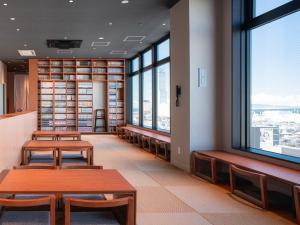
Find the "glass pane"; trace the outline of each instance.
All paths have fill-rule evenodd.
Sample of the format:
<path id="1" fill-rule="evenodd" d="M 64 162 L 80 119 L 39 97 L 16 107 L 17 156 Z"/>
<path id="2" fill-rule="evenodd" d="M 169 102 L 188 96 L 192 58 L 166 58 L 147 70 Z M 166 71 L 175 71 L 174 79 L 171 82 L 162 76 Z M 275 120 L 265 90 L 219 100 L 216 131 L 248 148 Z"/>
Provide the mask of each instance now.
<path id="1" fill-rule="evenodd" d="M 148 71 L 143 73 L 143 126 L 148 128 L 152 128 L 152 70 L 148 70 Z"/>
<path id="2" fill-rule="evenodd" d="M 168 38 L 167 40 L 158 45 L 157 50 L 157 55 L 158 59 L 157 59 L 158 61 L 161 60 L 170 56 L 170 42 Z"/>
<path id="3" fill-rule="evenodd" d="M 254 16 L 258 16 L 267 12 L 278 7 L 291 1 L 292 0 L 254 0 L 255 7 L 254 5 L 255 11 Z"/>
<path id="4" fill-rule="evenodd" d="M 132 105 L 132 123 L 135 125 L 139 125 L 139 77 L 138 75 L 134 75 L 132 79 Z"/>
<path id="5" fill-rule="evenodd" d="M 132 60 L 132 72 L 135 72 L 139 70 L 139 58 L 138 57 Z"/>
<path id="6" fill-rule="evenodd" d="M 151 50 L 147 51 L 147 52 L 143 54 L 143 67 L 146 67 L 152 64 L 152 50 Z"/>
<path id="7" fill-rule="evenodd" d="M 251 33 L 251 99 L 250 138 L 250 147 L 256 148 L 276 153 L 300 157 L 300 90 L 299 86 L 300 80 L 300 28 L 299 24 L 300 18 L 300 11 L 253 30 Z"/>
<path id="8" fill-rule="evenodd" d="M 157 126 L 158 130 L 165 131 L 170 131 L 170 63 L 167 63 L 162 65 L 157 68 Z"/>

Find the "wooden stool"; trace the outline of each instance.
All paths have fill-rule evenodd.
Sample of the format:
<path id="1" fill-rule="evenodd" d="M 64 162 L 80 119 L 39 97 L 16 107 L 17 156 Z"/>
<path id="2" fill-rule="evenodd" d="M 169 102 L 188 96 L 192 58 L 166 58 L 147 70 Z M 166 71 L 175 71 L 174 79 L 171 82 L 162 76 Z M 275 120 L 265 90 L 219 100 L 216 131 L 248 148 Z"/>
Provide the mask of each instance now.
<path id="1" fill-rule="evenodd" d="M 145 150 L 149 152 L 151 152 L 151 138 L 146 136 L 142 135 L 141 140 L 142 144 L 142 148 Z M 147 146 L 148 144 L 148 148 Z"/>
<path id="2" fill-rule="evenodd" d="M 217 183 L 216 163 L 216 159 L 214 158 L 202 155 L 197 152 L 193 152 L 192 157 L 192 161 L 191 159 L 192 164 L 192 168 L 191 169 L 193 174 L 202 178 L 209 181 L 210 182 L 215 184 L 216 183 Z M 210 166 L 211 176 L 208 176 L 202 173 L 198 173 L 196 170 L 197 164 L 196 166 L 196 162 L 197 160 L 204 161 L 208 162 Z"/>
<path id="3" fill-rule="evenodd" d="M 268 208 L 267 187 L 266 179 L 266 175 L 242 169 L 239 168 L 233 165 L 230 165 L 230 171 L 229 169 L 230 175 L 230 188 L 232 193 L 246 200 L 251 202 L 256 205 L 263 208 L 263 209 L 267 209 Z M 261 196 L 259 200 L 241 191 L 236 188 L 236 176 L 234 175 L 241 175 L 241 176 L 258 178 L 259 182 L 260 192 Z"/>
<path id="4" fill-rule="evenodd" d="M 156 140 L 154 140 L 155 150 L 155 156 L 163 159 L 167 161 L 169 160 L 168 153 L 168 143 L 162 141 Z M 160 154 L 160 150 L 162 146 L 163 151 L 163 155 Z"/>

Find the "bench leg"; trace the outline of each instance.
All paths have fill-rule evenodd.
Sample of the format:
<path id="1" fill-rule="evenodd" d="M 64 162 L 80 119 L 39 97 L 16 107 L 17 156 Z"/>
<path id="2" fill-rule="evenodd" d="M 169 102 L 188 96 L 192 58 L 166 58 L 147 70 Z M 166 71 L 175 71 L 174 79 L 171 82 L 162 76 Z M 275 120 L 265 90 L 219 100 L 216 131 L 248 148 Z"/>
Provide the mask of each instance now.
<path id="1" fill-rule="evenodd" d="M 293 193 L 295 208 L 296 214 L 297 224 L 300 224 L 300 204 L 299 200 L 300 200 L 299 196 L 300 188 L 299 186 L 294 186 L 293 189 Z"/>

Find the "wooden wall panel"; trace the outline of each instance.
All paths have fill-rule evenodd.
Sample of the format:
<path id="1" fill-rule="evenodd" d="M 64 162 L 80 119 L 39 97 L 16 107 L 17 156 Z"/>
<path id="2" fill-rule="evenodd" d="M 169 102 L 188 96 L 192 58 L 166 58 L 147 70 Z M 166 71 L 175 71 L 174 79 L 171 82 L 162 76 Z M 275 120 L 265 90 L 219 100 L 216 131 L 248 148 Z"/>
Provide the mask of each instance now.
<path id="1" fill-rule="evenodd" d="M 38 68 L 36 59 L 30 59 L 29 62 L 29 110 L 33 111 L 37 111 L 38 107 L 38 74 L 37 76 L 38 71 L 37 68 Z"/>

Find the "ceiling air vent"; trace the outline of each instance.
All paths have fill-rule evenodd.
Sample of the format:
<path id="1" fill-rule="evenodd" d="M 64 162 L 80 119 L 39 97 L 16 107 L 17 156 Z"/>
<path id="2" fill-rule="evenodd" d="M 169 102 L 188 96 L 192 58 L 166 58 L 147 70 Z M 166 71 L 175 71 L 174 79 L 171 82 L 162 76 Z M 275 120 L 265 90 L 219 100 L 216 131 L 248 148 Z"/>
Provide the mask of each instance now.
<path id="1" fill-rule="evenodd" d="M 144 36 L 128 36 L 122 41 L 127 42 L 139 42 L 143 41 L 146 37 Z"/>
<path id="2" fill-rule="evenodd" d="M 32 56 L 36 56 L 36 54 L 34 50 L 18 50 L 19 54 L 22 56 L 28 57 Z"/>
<path id="3" fill-rule="evenodd" d="M 92 42 L 91 46 L 94 47 L 106 47 L 110 45 L 110 42 Z"/>
<path id="4" fill-rule="evenodd" d="M 127 51 L 119 50 L 112 50 L 110 53 L 110 54 L 114 55 L 118 54 L 116 55 L 126 55 L 127 53 Z"/>
<path id="5" fill-rule="evenodd" d="M 48 48 L 66 49 L 76 48 L 80 48 L 82 43 L 82 40 L 47 40 L 47 44 Z"/>

